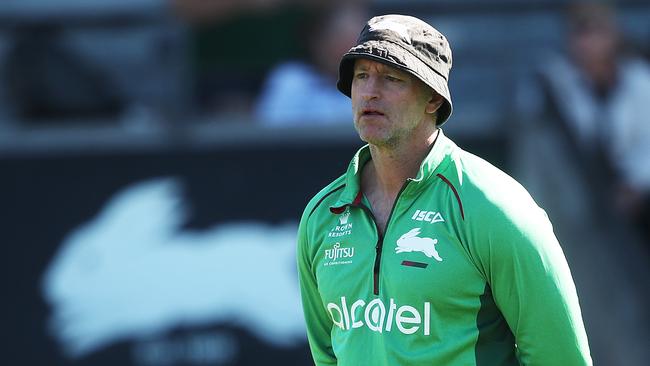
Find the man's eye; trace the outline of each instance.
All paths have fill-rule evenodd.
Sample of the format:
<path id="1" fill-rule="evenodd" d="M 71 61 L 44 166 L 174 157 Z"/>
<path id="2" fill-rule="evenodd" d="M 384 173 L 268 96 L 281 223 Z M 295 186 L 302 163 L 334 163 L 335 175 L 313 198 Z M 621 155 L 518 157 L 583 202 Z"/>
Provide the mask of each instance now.
<path id="1" fill-rule="evenodd" d="M 363 79 L 367 77 L 367 74 L 365 73 L 356 73 L 354 77 L 357 79 Z"/>
<path id="2" fill-rule="evenodd" d="M 389 81 L 393 82 L 397 82 L 401 81 L 401 79 L 390 75 L 386 75 L 386 79 Z"/>

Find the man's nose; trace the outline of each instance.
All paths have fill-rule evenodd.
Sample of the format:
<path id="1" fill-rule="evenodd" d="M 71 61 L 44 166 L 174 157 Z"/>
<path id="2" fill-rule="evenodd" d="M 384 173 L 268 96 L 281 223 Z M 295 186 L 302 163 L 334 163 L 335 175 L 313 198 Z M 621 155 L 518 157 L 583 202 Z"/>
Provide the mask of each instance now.
<path id="1" fill-rule="evenodd" d="M 379 97 L 380 87 L 380 79 L 376 76 L 368 76 L 362 86 L 361 95 L 364 100 L 368 100 L 375 99 Z"/>

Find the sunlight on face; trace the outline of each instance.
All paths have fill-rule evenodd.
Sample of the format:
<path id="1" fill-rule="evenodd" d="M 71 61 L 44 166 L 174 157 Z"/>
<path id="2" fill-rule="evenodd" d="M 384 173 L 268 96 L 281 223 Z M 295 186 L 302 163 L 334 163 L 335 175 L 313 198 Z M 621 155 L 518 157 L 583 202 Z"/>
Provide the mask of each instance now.
<path id="1" fill-rule="evenodd" d="M 432 90 L 415 77 L 403 71 L 376 61 L 361 58 L 355 62 L 351 92 L 352 104 L 355 126 L 362 140 L 377 146 L 395 147 L 402 143 L 406 143 L 429 131 L 435 131 L 435 124 L 431 118 L 431 113 L 427 113 L 427 107 L 433 96 Z"/>

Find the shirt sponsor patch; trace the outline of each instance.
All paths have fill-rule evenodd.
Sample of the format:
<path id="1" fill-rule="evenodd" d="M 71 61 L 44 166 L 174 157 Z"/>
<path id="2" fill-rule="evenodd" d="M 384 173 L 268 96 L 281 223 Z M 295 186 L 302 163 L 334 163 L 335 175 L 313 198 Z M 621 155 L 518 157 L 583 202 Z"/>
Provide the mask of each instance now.
<path id="1" fill-rule="evenodd" d="M 406 335 L 410 335 L 419 331 L 425 336 L 430 336 L 431 310 L 431 303 L 425 302 L 418 308 L 408 305 L 403 305 L 399 306 L 393 298 L 388 299 L 390 303 L 386 304 L 380 299 L 376 298 L 367 302 L 362 299 L 355 300 L 349 307 L 346 297 L 342 296 L 339 303 L 331 302 L 327 304 L 327 309 L 334 325 L 345 331 L 349 331 L 358 328 L 366 327 L 372 331 L 380 333 L 386 332 L 397 331 Z M 392 329 L 394 325 L 398 329 Z"/>
<path id="2" fill-rule="evenodd" d="M 331 249 L 325 249 L 325 260 L 324 266 L 330 266 L 348 264 L 352 264 L 352 258 L 354 255 L 354 247 L 342 247 L 341 242 L 337 242 L 333 244 Z"/>
<path id="3" fill-rule="evenodd" d="M 431 224 L 439 222 L 443 222 L 445 221 L 440 212 L 432 211 L 416 210 L 412 216 L 412 219 L 418 221 L 430 222 Z"/>
<path id="4" fill-rule="evenodd" d="M 352 224 L 349 219 L 350 217 L 350 212 L 348 207 L 338 218 L 339 224 L 332 228 L 328 234 L 328 237 L 335 237 L 333 238 L 345 236 L 351 234 Z"/>

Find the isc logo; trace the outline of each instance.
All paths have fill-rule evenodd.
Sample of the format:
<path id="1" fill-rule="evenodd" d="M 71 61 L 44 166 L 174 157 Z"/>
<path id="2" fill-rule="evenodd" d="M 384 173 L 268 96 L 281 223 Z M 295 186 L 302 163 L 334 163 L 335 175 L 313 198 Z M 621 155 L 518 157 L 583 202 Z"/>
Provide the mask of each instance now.
<path id="1" fill-rule="evenodd" d="M 412 217 L 413 220 L 420 221 L 424 221 L 432 223 L 440 222 L 444 222 L 445 221 L 440 213 L 435 211 L 428 211 L 416 210 Z"/>

